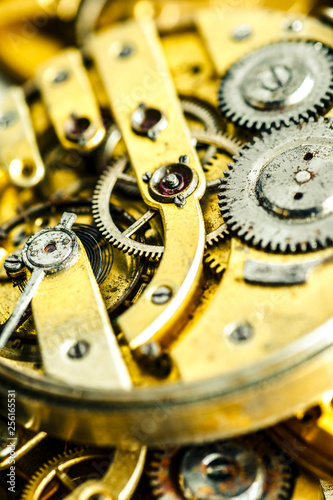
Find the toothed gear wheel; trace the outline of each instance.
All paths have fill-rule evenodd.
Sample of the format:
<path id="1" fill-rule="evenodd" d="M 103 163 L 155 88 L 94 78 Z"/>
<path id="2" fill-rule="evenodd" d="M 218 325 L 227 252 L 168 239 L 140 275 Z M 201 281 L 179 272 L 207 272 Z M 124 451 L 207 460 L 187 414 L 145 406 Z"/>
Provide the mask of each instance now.
<path id="1" fill-rule="evenodd" d="M 286 465 L 284 455 L 278 452 L 268 439 L 261 436 L 254 436 L 250 438 L 244 438 L 187 448 L 173 448 L 157 451 L 150 462 L 148 473 L 150 477 L 150 484 L 154 497 L 166 500 L 212 500 L 217 499 L 234 500 L 242 498 L 242 500 L 291 500 L 294 486 L 295 476 L 294 472 Z"/>
<path id="2" fill-rule="evenodd" d="M 145 258 L 160 259 L 164 251 L 164 246 L 144 243 L 132 238 L 118 228 L 110 211 L 110 199 L 119 179 L 134 185 L 136 181 L 124 172 L 128 166 L 128 160 L 125 156 L 114 162 L 102 175 L 98 182 L 94 193 L 92 209 L 95 222 L 105 238 L 120 250 Z M 218 205 L 215 201 L 217 188 L 219 184 L 219 180 L 226 166 L 226 162 L 220 154 L 214 160 L 205 166 L 207 174 L 207 190 L 202 202 L 203 212 L 207 230 L 206 241 L 206 247 L 212 246 L 228 235 L 228 229 L 221 216 Z M 218 134 L 210 134 L 203 131 L 197 132 L 198 142 L 210 145 L 224 150 L 231 156 L 238 153 L 242 146 L 240 142 L 226 135 Z M 148 210 L 146 214 L 147 222 L 155 215 Z M 140 228 L 144 227 L 143 223 Z"/>
<path id="3" fill-rule="evenodd" d="M 122 157 L 117 160 L 103 173 L 98 182 L 93 197 L 92 210 L 95 222 L 98 227 L 106 239 L 110 241 L 112 245 L 126 253 L 132 255 L 146 258 L 159 259 L 163 256 L 164 247 L 160 245 L 154 245 L 135 240 L 125 234 L 118 228 L 113 219 L 110 209 L 110 200 L 119 178 L 121 179 L 128 165 L 128 161 L 127 157 Z"/>
<path id="4" fill-rule="evenodd" d="M 81 484 L 86 481 L 92 478 L 97 479 L 101 479 L 104 475 L 106 471 L 106 461 L 109 463 L 113 458 L 113 453 L 101 450 L 90 450 L 86 448 L 82 448 L 69 451 L 59 455 L 50 460 L 39 469 L 32 477 L 22 493 L 21 500 L 42 500 L 46 498 L 50 500 L 58 500 L 61 498 L 66 498 L 68 494 Z"/>
<path id="5" fill-rule="evenodd" d="M 282 126 L 300 122 L 324 113 L 329 107 L 333 99 L 333 53 L 331 49 L 319 42 L 285 41 L 265 46 L 247 55 L 229 69 L 222 79 L 219 94 L 219 105 L 223 114 L 237 125 L 256 130 L 267 130 L 273 127 L 278 129 Z"/>
<path id="6" fill-rule="evenodd" d="M 322 119 L 318 122 L 299 125 L 264 135 L 263 140 L 257 139 L 236 158 L 234 163 L 229 165 L 229 171 L 224 174 L 225 178 L 221 180 L 219 203 L 223 217 L 233 234 L 241 238 L 246 242 L 262 249 L 285 253 L 304 252 L 323 248 L 333 244 L 333 121 Z"/>
<path id="7" fill-rule="evenodd" d="M 217 133 L 221 130 L 222 125 L 222 121 L 219 115 L 218 110 L 203 102 L 194 99 L 186 98 L 181 98 L 181 104 L 185 117 L 189 118 L 193 117 L 196 121 L 201 123 L 205 128 L 207 132 L 212 134 Z M 205 152 L 201 159 L 203 165 L 207 164 L 217 153 L 217 148 L 214 146 L 209 146 Z"/>

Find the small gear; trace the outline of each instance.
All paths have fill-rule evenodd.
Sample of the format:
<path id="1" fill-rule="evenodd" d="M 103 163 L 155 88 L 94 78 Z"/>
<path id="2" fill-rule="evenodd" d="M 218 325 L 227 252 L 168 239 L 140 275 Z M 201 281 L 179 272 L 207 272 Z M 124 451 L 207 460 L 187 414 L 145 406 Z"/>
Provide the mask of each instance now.
<path id="1" fill-rule="evenodd" d="M 291 499 L 295 480 L 294 471 L 286 465 L 283 455 L 277 451 L 267 438 L 262 435 L 255 436 L 187 448 L 172 448 L 156 451 L 149 465 L 148 474 L 153 495 L 157 498 L 165 500 L 211 500 L 216 498 L 234 500 L 241 498 L 245 500 L 264 500 Z"/>
<path id="2" fill-rule="evenodd" d="M 219 194 L 221 211 L 225 221 L 234 235 L 259 248 L 282 253 L 291 253 L 313 251 L 332 245 L 333 241 L 332 225 L 333 221 L 333 179 L 332 175 L 333 163 L 333 138 L 332 121 L 321 119 L 318 123 L 313 122 L 280 130 L 256 140 L 235 159 L 235 163 L 229 165 L 229 171 L 224 173 Z"/>
<path id="3" fill-rule="evenodd" d="M 101 479 L 106 472 L 108 467 L 113 458 L 113 453 L 100 450 L 91 450 L 84 448 L 73 450 L 59 455 L 50 460 L 39 469 L 32 477 L 23 492 L 21 500 L 34 500 L 51 499 L 58 500 L 65 497 L 78 486 L 88 479 Z"/>
<path id="4" fill-rule="evenodd" d="M 130 182 L 128 174 L 124 173 L 128 167 L 128 157 L 122 157 L 114 162 L 102 175 L 97 184 L 93 198 L 93 214 L 97 226 L 105 237 L 117 248 L 132 255 L 148 258 L 159 259 L 163 256 L 164 246 L 145 243 L 132 238 L 133 232 L 128 230 L 124 231 L 118 228 L 114 221 L 110 207 L 110 199 L 119 179 L 135 184 L 135 177 Z M 214 161 L 206 165 L 207 179 L 207 191 L 202 202 L 204 216 L 207 226 L 206 244 L 209 248 L 228 234 L 227 228 L 221 216 L 216 202 L 216 211 L 212 209 L 215 199 L 216 190 L 220 184 L 219 180 L 226 166 L 226 161 L 220 161 L 220 154 Z M 207 144 L 226 151 L 230 156 L 238 153 L 242 147 L 240 143 L 227 135 L 213 134 L 203 131 L 192 133 L 200 143 Z M 136 230 L 144 228 L 157 212 L 152 210 L 148 210 L 142 217 L 142 224 L 136 224 Z M 213 193 L 214 199 L 210 198 Z"/>
<path id="5" fill-rule="evenodd" d="M 247 55 L 231 67 L 222 79 L 219 94 L 219 102 L 222 113 L 237 125 L 260 131 L 274 127 L 278 129 L 284 125 L 289 126 L 292 122 L 296 123 L 324 113 L 332 103 L 333 97 L 333 53 L 331 49 L 321 43 L 297 41 L 285 41 L 265 46 Z"/>

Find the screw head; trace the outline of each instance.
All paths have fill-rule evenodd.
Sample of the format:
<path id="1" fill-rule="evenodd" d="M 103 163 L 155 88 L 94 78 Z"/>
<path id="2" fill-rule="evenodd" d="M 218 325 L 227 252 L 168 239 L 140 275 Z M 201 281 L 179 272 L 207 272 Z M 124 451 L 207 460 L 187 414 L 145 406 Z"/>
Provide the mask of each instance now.
<path id="1" fill-rule="evenodd" d="M 180 208 L 184 207 L 186 203 L 186 200 L 184 196 L 182 195 L 178 195 L 178 196 L 174 198 L 174 202 L 177 207 Z"/>
<path id="2" fill-rule="evenodd" d="M 120 48 L 118 55 L 118 58 L 123 59 L 125 59 L 131 56 L 134 52 L 134 46 L 130 43 L 123 43 Z"/>
<path id="3" fill-rule="evenodd" d="M 297 19 L 288 19 L 286 20 L 285 29 L 288 31 L 298 32 L 302 31 L 303 27 L 303 23 L 301 20 Z"/>
<path id="4" fill-rule="evenodd" d="M 238 42 L 243 41 L 249 38 L 252 34 L 252 27 L 248 24 L 242 24 L 237 26 L 232 30 L 231 35 L 231 36 L 233 40 Z"/>
<path id="5" fill-rule="evenodd" d="M 146 357 L 155 359 L 159 357 L 161 354 L 161 350 L 160 346 L 157 342 L 153 341 L 154 342 L 149 342 L 145 344 L 143 344 L 140 348 L 140 353 L 141 355 Z"/>
<path id="6" fill-rule="evenodd" d="M 64 69 L 64 70 L 59 71 L 58 73 L 53 80 L 54 85 L 55 84 L 59 84 L 64 82 L 68 80 L 69 76 L 69 71 Z"/>
<path id="7" fill-rule="evenodd" d="M 179 158 L 179 163 L 185 164 L 188 165 L 190 164 L 190 159 L 188 155 L 181 155 Z"/>
<path id="8" fill-rule="evenodd" d="M 152 173 L 150 172 L 146 172 L 146 173 L 142 175 L 142 178 L 143 182 L 148 183 L 149 183 L 152 177 Z"/>
<path id="9" fill-rule="evenodd" d="M 171 299 L 172 295 L 172 290 L 167 286 L 159 286 L 154 292 L 151 298 L 152 302 L 157 305 L 162 305 L 166 303 Z"/>
<path id="10" fill-rule="evenodd" d="M 23 268 L 23 264 L 22 257 L 20 252 L 14 252 L 5 259 L 4 266 L 5 270 L 10 273 L 14 273 L 18 272 Z"/>
<path id="11" fill-rule="evenodd" d="M 253 326 L 249 323 L 245 321 L 240 321 L 242 322 L 237 322 L 227 325 L 225 329 L 225 333 L 227 336 L 233 343 L 238 344 L 248 341 L 254 335 L 254 330 Z"/>
<path id="12" fill-rule="evenodd" d="M 85 357 L 90 349 L 90 346 L 88 342 L 84 341 L 77 341 L 79 342 L 74 343 L 67 352 L 68 357 L 72 359 L 81 359 Z"/>
<path id="13" fill-rule="evenodd" d="M 167 175 L 165 179 L 166 182 L 170 188 L 176 188 L 179 186 L 180 182 L 180 181 L 176 174 L 172 173 L 168 175 Z"/>

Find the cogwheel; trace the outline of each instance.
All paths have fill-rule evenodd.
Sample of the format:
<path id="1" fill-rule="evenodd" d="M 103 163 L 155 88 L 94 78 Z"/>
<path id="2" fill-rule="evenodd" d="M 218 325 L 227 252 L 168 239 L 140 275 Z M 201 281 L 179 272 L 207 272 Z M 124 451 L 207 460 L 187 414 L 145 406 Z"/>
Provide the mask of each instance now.
<path id="1" fill-rule="evenodd" d="M 221 129 L 222 125 L 221 118 L 216 110 L 208 104 L 203 101 L 198 100 L 189 98 L 181 98 L 180 100 L 183 111 L 188 121 L 192 118 L 203 125 L 205 130 L 206 131 L 211 134 L 218 133 Z M 209 146 L 207 150 L 205 150 L 203 156 L 200 156 L 202 164 L 205 165 L 217 152 L 217 148 L 214 146 Z M 191 129 L 191 124 L 189 124 L 189 125 Z"/>
<path id="2" fill-rule="evenodd" d="M 291 500 L 295 479 L 295 474 L 285 463 L 283 455 L 276 450 L 267 438 L 261 435 L 253 436 L 187 448 L 172 448 L 156 451 L 149 465 L 148 474 L 153 495 L 157 498 L 165 500 L 212 500 L 218 498 L 231 500 L 241 498 L 245 500 Z"/>
<path id="3" fill-rule="evenodd" d="M 91 450 L 83 448 L 63 453 L 50 460 L 39 469 L 32 477 L 22 493 L 21 500 L 42 500 L 47 497 L 50 500 L 58 500 L 66 497 L 69 493 L 83 482 L 91 478 L 102 478 L 107 471 L 106 460 L 109 464 L 112 459 L 112 454 L 99 450 Z M 73 472 L 69 472 L 71 468 Z"/>
<path id="4" fill-rule="evenodd" d="M 333 244 L 333 207 L 332 203 L 333 193 L 333 138 L 332 121 L 321 119 L 317 124 L 313 122 L 280 130 L 270 134 L 265 134 L 262 140 L 258 139 L 237 157 L 234 164 L 229 165 L 229 170 L 222 181 L 219 195 L 221 212 L 231 231 L 246 242 L 262 249 L 285 253 L 304 252 L 323 248 Z"/>
<path id="5" fill-rule="evenodd" d="M 97 184 L 93 197 L 92 212 L 97 226 L 105 237 L 117 248 L 130 254 L 146 258 L 161 259 L 165 248 L 161 245 L 155 245 L 132 239 L 134 232 L 130 228 L 123 232 L 118 228 L 114 221 L 112 211 L 110 211 L 110 199 L 119 179 L 130 183 L 131 185 L 136 182 L 134 178 L 124 173 L 128 165 L 128 157 L 122 157 L 114 162 L 102 175 Z M 202 202 L 203 212 L 206 224 L 206 245 L 210 247 L 222 239 L 229 233 L 221 215 L 216 200 L 216 191 L 220 183 L 220 178 L 226 166 L 227 162 L 223 155 L 218 155 L 213 162 L 208 163 L 205 167 L 207 174 L 207 190 Z M 213 134 L 203 131 L 199 131 L 194 134 L 198 141 L 224 150 L 231 156 L 238 153 L 242 147 L 240 143 L 227 135 Z M 145 227 L 148 222 L 158 213 L 152 210 L 148 210 L 139 220 L 131 224 L 136 232 Z"/>
<path id="6" fill-rule="evenodd" d="M 229 259 L 230 253 L 230 247 L 225 245 L 218 245 L 210 248 L 206 250 L 204 257 L 204 261 L 206 265 L 208 265 L 213 273 L 219 276 L 224 272 L 227 267 Z"/>
<path id="7" fill-rule="evenodd" d="M 231 67 L 222 79 L 219 94 L 219 102 L 222 113 L 236 124 L 250 129 L 267 130 L 273 127 L 278 129 L 284 125 L 289 126 L 292 122 L 297 123 L 303 120 L 307 121 L 311 117 L 317 117 L 328 109 L 333 99 L 333 53 L 331 49 L 321 43 L 297 41 L 285 41 L 265 46 L 247 55 Z"/>
<path id="8" fill-rule="evenodd" d="M 164 247 L 159 245 L 152 245 L 133 239 L 122 232 L 116 225 L 113 219 L 110 210 L 110 199 L 118 179 L 125 176 L 123 174 L 128 164 L 128 157 L 122 157 L 116 161 L 103 173 L 98 182 L 93 197 L 92 210 L 95 222 L 97 226 L 105 237 L 114 246 L 120 250 L 131 255 L 147 258 L 158 259 L 162 257 L 164 251 Z M 145 225 L 157 212 L 148 211 L 142 218 L 142 223 L 139 229 Z"/>

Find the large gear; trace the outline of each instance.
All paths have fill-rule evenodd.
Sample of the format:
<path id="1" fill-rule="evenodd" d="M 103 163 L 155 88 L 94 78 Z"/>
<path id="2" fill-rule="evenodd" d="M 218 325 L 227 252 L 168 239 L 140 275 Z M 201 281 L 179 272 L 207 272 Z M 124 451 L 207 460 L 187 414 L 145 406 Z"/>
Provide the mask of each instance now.
<path id="1" fill-rule="evenodd" d="M 210 500 L 216 498 L 234 500 L 241 498 L 245 500 L 262 500 L 291 499 L 295 479 L 293 471 L 287 466 L 282 455 L 261 435 L 223 442 L 218 442 L 190 448 L 171 448 L 157 451 L 152 458 L 149 470 L 150 482 L 153 494 L 156 498 L 166 500 Z"/>
<path id="2" fill-rule="evenodd" d="M 332 101 L 333 97 L 333 55 L 332 50 L 321 43 L 294 41 L 286 41 L 265 46 L 247 55 L 231 67 L 222 79 L 219 94 L 219 102 L 222 113 L 237 125 L 256 130 L 267 130 L 273 127 L 277 128 L 299 122 L 324 113 Z"/>
<path id="3" fill-rule="evenodd" d="M 109 167 L 102 175 L 96 187 L 93 199 L 93 212 L 96 224 L 99 228 L 104 236 L 115 246 L 121 250 L 130 254 L 141 256 L 147 258 L 160 259 L 165 251 L 163 246 L 146 243 L 133 239 L 117 227 L 113 219 L 112 212 L 109 208 L 109 204 L 113 191 L 116 187 L 118 180 L 126 179 L 130 178 L 124 172 L 128 165 L 128 161 L 126 157 L 122 157 Z M 207 230 L 206 241 L 207 248 L 213 245 L 228 235 L 228 230 L 223 220 L 218 212 L 211 209 L 213 201 L 210 196 L 216 192 L 217 181 L 221 176 L 226 166 L 225 162 L 221 161 L 221 157 L 217 156 L 213 162 L 208 163 L 206 167 L 207 177 L 207 191 L 202 203 L 204 216 Z M 240 142 L 226 135 L 218 134 L 211 134 L 207 132 L 198 131 L 192 133 L 198 142 L 225 150 L 230 155 L 238 154 L 242 146 Z M 147 213 L 148 219 L 143 219 L 143 223 L 151 219 L 154 213 L 148 210 Z M 134 177 L 131 186 L 135 183 Z"/>
<path id="4" fill-rule="evenodd" d="M 84 481 L 92 477 L 97 478 L 102 478 L 101 468 L 106 473 L 105 460 L 112 461 L 113 454 L 100 450 L 89 450 L 81 447 L 80 449 L 72 450 L 59 455 L 51 459 L 40 468 L 32 477 L 23 492 L 21 500 L 40 500 L 44 499 L 46 494 L 48 499 L 54 499 L 65 498 L 69 492 Z M 74 472 L 74 476 L 70 472 L 71 468 Z"/>
<path id="5" fill-rule="evenodd" d="M 320 249 L 331 245 L 333 241 L 332 221 L 333 217 L 332 198 L 333 192 L 332 169 L 333 138 L 332 121 L 323 119 L 316 123 L 309 123 L 280 130 L 271 135 L 265 135 L 263 139 L 258 139 L 241 154 L 229 168 L 221 182 L 220 203 L 221 211 L 226 222 L 233 234 L 243 239 L 249 244 L 276 252 L 288 253 L 303 252 Z"/>

